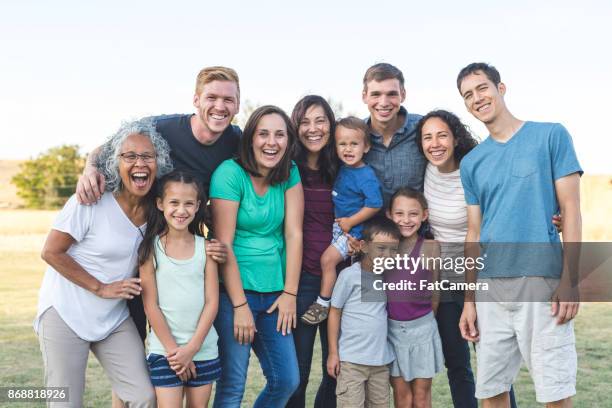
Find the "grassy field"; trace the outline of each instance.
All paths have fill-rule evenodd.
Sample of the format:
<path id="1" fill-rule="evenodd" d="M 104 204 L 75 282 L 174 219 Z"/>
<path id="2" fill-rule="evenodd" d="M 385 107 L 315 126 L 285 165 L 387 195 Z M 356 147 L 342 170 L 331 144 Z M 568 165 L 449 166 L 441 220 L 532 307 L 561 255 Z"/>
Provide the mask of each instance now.
<path id="1" fill-rule="evenodd" d="M 0 386 L 19 385 L 41 386 L 43 381 L 42 364 L 38 343 L 31 326 L 36 311 L 37 293 L 45 266 L 39 257 L 40 249 L 55 213 L 50 211 L 0 211 L 0 326 L 0 380 Z M 575 400 L 575 407 L 612 407 L 606 390 L 612 380 L 612 304 L 584 304 L 576 321 L 577 345 L 579 356 L 578 395 Z M 93 355 L 89 361 L 87 376 L 87 386 L 85 399 L 88 407 L 108 407 L 110 398 L 110 385 Z M 249 380 L 243 406 L 248 407 L 252 405 L 264 382 L 262 373 L 254 358 L 249 369 Z M 534 392 L 527 373 L 524 369 L 515 385 L 520 407 L 536 407 Z M 452 406 L 445 375 L 441 374 L 434 379 L 434 407 L 447 407 Z M 319 363 L 320 352 L 317 346 L 314 357 L 307 406 L 313 406 L 314 390 L 320 379 Z M 5 404 L 10 408 L 36 406 L 30 404 Z"/>

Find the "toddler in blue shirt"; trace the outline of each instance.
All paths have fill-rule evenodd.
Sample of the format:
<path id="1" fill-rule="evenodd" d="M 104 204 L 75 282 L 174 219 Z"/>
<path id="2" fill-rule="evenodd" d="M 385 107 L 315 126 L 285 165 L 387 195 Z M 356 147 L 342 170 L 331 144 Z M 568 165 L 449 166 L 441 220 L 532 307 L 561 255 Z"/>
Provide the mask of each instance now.
<path id="1" fill-rule="evenodd" d="M 332 193 L 335 210 L 335 222 L 333 226 L 331 245 L 327 248 L 321 257 L 322 276 L 320 293 L 317 299 L 300 318 L 306 324 L 315 325 L 327 319 L 332 291 L 336 280 L 336 266 L 348 257 L 348 242 L 346 233 L 360 240 L 364 222 L 376 215 L 382 206 L 383 202 L 380 184 L 373 169 L 362 160 L 370 148 L 369 130 L 365 122 L 358 118 L 350 116 L 338 121 L 335 129 L 336 148 L 338 156 L 343 163 L 338 173 Z"/>

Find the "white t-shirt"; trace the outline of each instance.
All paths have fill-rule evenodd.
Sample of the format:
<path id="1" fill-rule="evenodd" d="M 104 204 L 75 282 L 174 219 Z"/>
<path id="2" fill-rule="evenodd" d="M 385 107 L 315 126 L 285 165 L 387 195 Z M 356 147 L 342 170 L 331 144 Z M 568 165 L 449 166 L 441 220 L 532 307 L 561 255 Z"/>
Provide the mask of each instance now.
<path id="1" fill-rule="evenodd" d="M 97 204 L 89 206 L 79 205 L 74 194 L 69 200 L 56 219 L 52 228 L 70 235 L 77 241 L 66 252 L 90 274 L 103 283 L 109 283 L 135 276 L 137 265 L 137 251 L 147 225 L 138 227 L 133 224 L 121 208 L 112 193 L 106 192 Z M 38 333 L 39 317 L 50 307 L 54 307 L 66 324 L 81 338 L 87 341 L 99 341 L 105 338 L 129 316 L 126 299 L 104 299 L 66 279 L 53 268 L 48 265 L 40 290 L 37 316 L 33 327 Z"/>

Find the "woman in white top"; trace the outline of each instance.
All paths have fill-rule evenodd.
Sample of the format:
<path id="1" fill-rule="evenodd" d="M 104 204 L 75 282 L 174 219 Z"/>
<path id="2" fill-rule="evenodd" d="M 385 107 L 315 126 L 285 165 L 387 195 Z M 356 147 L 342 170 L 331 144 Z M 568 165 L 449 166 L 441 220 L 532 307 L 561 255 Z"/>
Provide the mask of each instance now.
<path id="1" fill-rule="evenodd" d="M 77 204 L 75 196 L 71 197 L 56 219 L 43 248 L 42 257 L 49 265 L 45 273 L 39 296 L 38 314 L 33 326 L 38 334 L 45 367 L 46 387 L 68 387 L 69 401 L 56 406 L 82 407 L 86 368 L 89 350 L 95 354 L 110 379 L 114 391 L 129 407 L 155 407 L 155 396 L 149 378 L 141 339 L 128 311 L 127 300 L 141 294 L 140 279 L 136 278 L 137 249 L 144 233 L 147 208 L 153 204 L 149 192 L 156 178 L 170 171 L 172 167 L 167 143 L 156 131 L 152 121 L 144 120 L 125 124 L 103 146 L 97 160 L 97 167 L 105 177 L 107 188 L 97 205 L 87 206 Z"/>

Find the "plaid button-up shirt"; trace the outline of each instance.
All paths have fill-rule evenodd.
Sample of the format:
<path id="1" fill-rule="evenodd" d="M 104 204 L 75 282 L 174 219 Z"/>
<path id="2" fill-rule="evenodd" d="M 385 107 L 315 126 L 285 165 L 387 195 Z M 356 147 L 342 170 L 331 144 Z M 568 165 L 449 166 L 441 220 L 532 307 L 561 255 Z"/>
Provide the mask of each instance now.
<path id="1" fill-rule="evenodd" d="M 371 148 L 364 159 L 374 170 L 381 184 L 384 202 L 384 208 L 386 209 L 391 196 L 398 188 L 406 186 L 419 191 L 423 191 L 423 184 L 426 165 L 426 160 L 419 150 L 416 143 L 416 126 L 422 115 L 410 114 L 402 105 L 399 114 L 405 117 L 404 125 L 396 131 L 388 147 L 384 145 L 382 135 L 371 132 Z M 366 123 L 371 127 L 371 119 L 367 118 Z"/>

